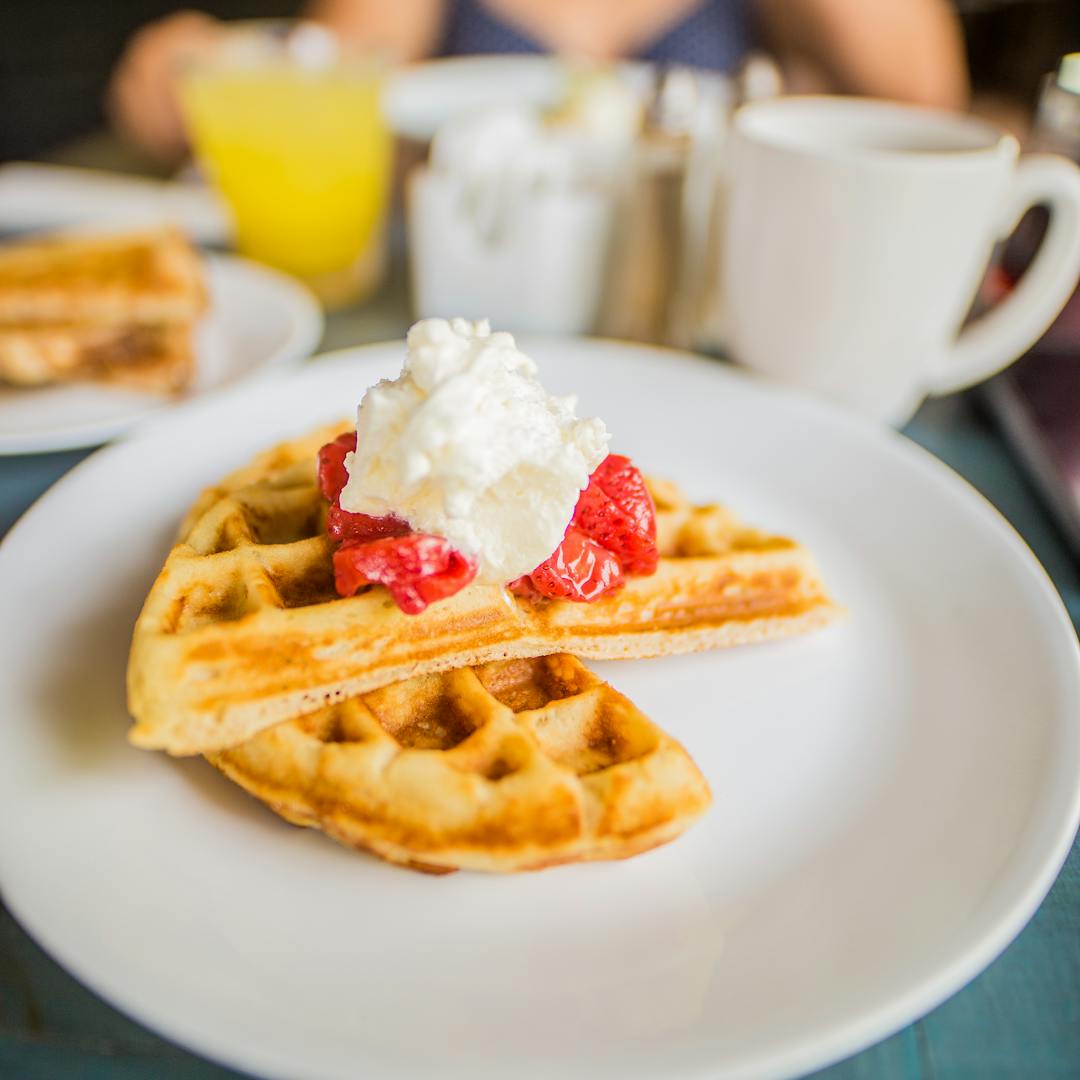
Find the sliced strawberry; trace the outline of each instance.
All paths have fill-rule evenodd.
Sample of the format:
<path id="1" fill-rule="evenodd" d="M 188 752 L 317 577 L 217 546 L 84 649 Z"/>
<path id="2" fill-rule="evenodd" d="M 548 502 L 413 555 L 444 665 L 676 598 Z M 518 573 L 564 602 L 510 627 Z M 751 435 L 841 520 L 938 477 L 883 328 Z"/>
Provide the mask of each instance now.
<path id="1" fill-rule="evenodd" d="M 621 585 L 623 577 L 622 569 L 616 556 L 571 524 L 556 551 L 529 575 L 532 588 L 545 597 L 578 601 L 591 601 Z"/>
<path id="2" fill-rule="evenodd" d="M 327 521 L 327 532 L 332 539 L 340 541 L 351 540 L 364 541 L 394 536 L 403 536 L 411 531 L 408 523 L 393 515 L 376 516 L 348 512 L 340 508 L 340 494 L 349 479 L 344 462 L 346 454 L 356 449 L 356 436 L 355 432 L 344 434 L 320 449 L 318 456 L 318 477 L 321 490 L 330 503 Z"/>
<path id="3" fill-rule="evenodd" d="M 509 591 L 521 597 L 534 598 L 540 595 L 532 583 L 530 576 L 525 574 L 506 585 Z"/>
<path id="4" fill-rule="evenodd" d="M 407 522 L 393 515 L 375 516 L 344 511 L 339 504 L 340 493 L 350 478 L 344 464 L 345 455 L 356 448 L 356 434 L 348 432 L 321 448 L 318 457 L 318 477 L 321 490 L 330 503 L 327 520 L 327 535 L 341 543 L 333 558 L 336 589 L 341 596 L 350 596 L 365 585 L 380 584 L 386 586 L 401 610 L 409 614 L 418 614 L 434 601 L 453 595 L 474 579 L 477 571 L 477 564 L 460 553 L 441 537 L 413 533 Z"/>
<path id="5" fill-rule="evenodd" d="M 657 562 L 655 506 L 640 471 L 624 456 L 611 454 L 591 474 L 588 487 L 581 493 L 571 522 L 598 543 L 616 555 L 626 573 L 647 575 L 655 571 Z"/>
<path id="6" fill-rule="evenodd" d="M 457 593 L 475 577 L 478 565 L 455 549 L 442 537 L 413 533 L 405 536 L 389 537 L 363 542 L 354 540 L 346 540 L 333 555 L 336 589 L 341 596 L 351 596 L 364 585 L 381 584 L 387 587 L 400 609 L 407 614 L 419 614 L 431 603 Z"/>
<path id="7" fill-rule="evenodd" d="M 327 533 L 333 539 L 339 541 L 366 541 L 388 537 L 399 537 L 409 534 L 412 529 L 407 522 L 393 515 L 377 516 L 349 512 L 341 509 L 335 502 L 329 509 L 327 519 Z"/>
<path id="8" fill-rule="evenodd" d="M 346 454 L 355 450 L 357 438 L 354 431 L 339 436 L 333 441 L 323 446 L 318 453 L 318 477 L 320 488 L 325 496 L 332 505 L 336 505 L 341 491 L 348 481 L 348 474 L 344 462 Z"/>
<path id="9" fill-rule="evenodd" d="M 622 455 L 609 454 L 594 471 L 593 476 L 602 490 L 631 517 L 639 528 L 655 536 L 655 505 L 642 474 L 629 458 Z"/>

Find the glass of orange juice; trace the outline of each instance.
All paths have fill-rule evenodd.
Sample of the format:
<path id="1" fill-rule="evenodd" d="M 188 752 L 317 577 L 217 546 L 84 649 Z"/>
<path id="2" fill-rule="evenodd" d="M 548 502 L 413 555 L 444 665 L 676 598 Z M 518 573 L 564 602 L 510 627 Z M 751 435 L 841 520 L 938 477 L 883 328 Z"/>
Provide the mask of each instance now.
<path id="1" fill-rule="evenodd" d="M 380 108 L 383 66 L 373 58 L 346 57 L 329 31 L 311 23 L 259 22 L 234 25 L 213 55 L 187 68 L 179 78 L 182 107 L 196 157 L 231 209 L 239 252 L 302 278 L 329 309 L 344 306 L 368 296 L 381 281 L 385 262 L 385 222 L 392 163 L 392 142 Z"/>

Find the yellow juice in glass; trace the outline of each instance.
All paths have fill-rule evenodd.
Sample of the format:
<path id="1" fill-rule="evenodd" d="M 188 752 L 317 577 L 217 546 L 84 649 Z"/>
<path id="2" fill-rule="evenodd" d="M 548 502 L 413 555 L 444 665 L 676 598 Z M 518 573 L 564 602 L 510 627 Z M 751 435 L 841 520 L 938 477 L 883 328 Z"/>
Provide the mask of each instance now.
<path id="1" fill-rule="evenodd" d="M 189 72 L 182 81 L 181 93 L 186 122 L 198 157 L 233 213 L 237 249 L 244 254 L 305 279 L 328 307 L 340 306 L 361 298 L 380 282 L 383 264 L 383 232 L 391 170 L 392 144 L 380 110 L 381 81 L 375 68 L 344 64 L 312 69 L 284 62 L 245 67 L 210 67 Z"/>

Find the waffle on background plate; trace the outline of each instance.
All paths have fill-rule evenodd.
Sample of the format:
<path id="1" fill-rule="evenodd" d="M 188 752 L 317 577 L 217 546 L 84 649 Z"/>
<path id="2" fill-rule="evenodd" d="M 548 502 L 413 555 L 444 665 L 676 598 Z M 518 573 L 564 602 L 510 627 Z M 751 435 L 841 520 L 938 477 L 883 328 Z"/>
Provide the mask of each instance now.
<path id="1" fill-rule="evenodd" d="M 27 387 L 74 381 L 102 382 L 152 392 L 173 393 L 183 389 L 194 375 L 193 326 L 208 305 L 201 261 L 188 241 L 174 228 L 135 232 L 58 234 L 0 247 L 0 381 Z"/>
<path id="2" fill-rule="evenodd" d="M 192 508 L 136 623 L 128 669 L 128 701 L 136 723 L 129 736 L 137 745 L 181 755 L 227 749 L 275 724 L 406 678 L 501 660 L 564 652 L 593 660 L 649 657 L 759 641 L 803 632 L 832 621 L 841 610 L 830 600 L 810 554 L 794 541 L 746 527 L 722 506 L 691 506 L 673 485 L 651 481 L 657 507 L 659 567 L 651 577 L 631 577 L 618 592 L 591 603 L 517 597 L 497 586 L 475 584 L 413 616 L 401 612 L 383 587 L 372 587 L 345 599 L 335 593 L 329 540 L 324 529 L 326 506 L 316 479 L 316 450 L 342 429 L 335 426 L 273 448 L 204 493 Z"/>

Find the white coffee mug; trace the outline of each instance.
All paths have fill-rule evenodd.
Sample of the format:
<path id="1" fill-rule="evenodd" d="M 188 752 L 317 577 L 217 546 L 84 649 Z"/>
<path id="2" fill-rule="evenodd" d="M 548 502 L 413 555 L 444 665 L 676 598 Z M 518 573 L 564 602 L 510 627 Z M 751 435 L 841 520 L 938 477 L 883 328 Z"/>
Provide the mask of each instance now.
<path id="1" fill-rule="evenodd" d="M 900 425 L 927 395 L 947 393 L 972 385 L 1011 363 L 1043 334 L 1080 279 L 1080 168 L 1051 154 L 1020 157 L 1017 139 L 989 123 L 955 114 L 876 101 L 834 97 L 794 97 L 745 105 L 734 118 L 723 269 L 729 350 L 735 359 L 760 373 L 817 391 L 877 419 Z M 1024 211 L 1037 203 L 1050 207 L 1050 226 L 1032 265 L 1012 293 L 992 309 L 963 325 L 996 242 L 1012 232 Z"/>

